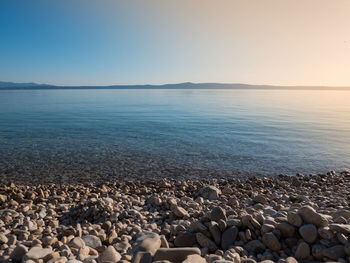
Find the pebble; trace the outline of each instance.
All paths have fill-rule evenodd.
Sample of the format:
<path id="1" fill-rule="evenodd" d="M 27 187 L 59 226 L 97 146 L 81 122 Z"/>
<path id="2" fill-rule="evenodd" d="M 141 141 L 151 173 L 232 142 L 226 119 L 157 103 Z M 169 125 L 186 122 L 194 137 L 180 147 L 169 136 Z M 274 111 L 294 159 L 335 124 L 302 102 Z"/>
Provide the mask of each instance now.
<path id="1" fill-rule="evenodd" d="M 100 238 L 96 237 L 98 236 L 90 235 L 85 235 L 83 236 L 82 237 L 83 242 L 84 240 L 85 245 L 95 249 L 102 246 L 102 242 L 101 242 Z"/>
<path id="2" fill-rule="evenodd" d="M 308 224 L 304 225 L 299 228 L 299 232 L 302 238 L 308 243 L 313 243 L 316 241 L 318 233 L 318 231 L 315 225 L 311 224 Z"/>
<path id="3" fill-rule="evenodd" d="M 310 246 L 305 242 L 301 242 L 298 246 L 295 253 L 295 257 L 298 259 L 307 259 L 310 255 Z"/>
<path id="4" fill-rule="evenodd" d="M 201 251 L 197 248 L 191 248 L 162 248 L 158 249 L 154 256 L 154 261 L 167 260 L 174 263 L 178 263 L 183 261 L 190 255 L 200 255 Z"/>
<path id="5" fill-rule="evenodd" d="M 199 245 L 204 248 L 208 248 L 209 251 L 213 252 L 217 250 L 217 245 L 209 238 L 203 234 L 201 233 L 197 233 L 196 235 L 196 239 Z"/>
<path id="6" fill-rule="evenodd" d="M 0 202 L 0 262 L 49 263 L 99 263 L 103 262 L 142 263 L 196 262 L 201 263 L 225 262 L 236 263 L 263 262 L 294 263 L 298 261 L 334 261 L 345 262 L 350 259 L 350 213 L 348 209 L 350 192 L 350 172 L 338 174 L 295 176 L 261 177 L 202 180 L 197 181 L 164 179 L 157 182 L 147 181 L 126 181 L 66 185 L 46 184 L 19 185 L 0 184 L 0 195 L 4 196 L 4 202 Z"/>
<path id="7" fill-rule="evenodd" d="M 138 244 L 136 248 L 136 251 L 142 251 L 151 253 L 151 255 L 154 255 L 156 251 L 160 248 L 161 244 L 161 240 L 159 235 L 155 233 L 151 232 L 140 232 L 136 240 L 137 245 Z"/>
<path id="8" fill-rule="evenodd" d="M 278 239 L 273 233 L 269 232 L 270 233 L 265 233 L 262 238 L 262 242 L 263 242 L 265 246 L 274 251 L 280 251 L 281 249 L 281 245 Z"/>
<path id="9" fill-rule="evenodd" d="M 25 254 L 24 259 L 25 260 L 31 259 L 33 260 L 37 260 L 42 259 L 51 253 L 52 253 L 52 249 L 50 248 L 43 248 L 37 247 L 33 247 Z"/>
<path id="10" fill-rule="evenodd" d="M 214 207 L 211 212 L 210 215 L 211 220 L 213 221 L 220 222 L 218 221 L 222 220 L 226 221 L 227 219 L 226 215 L 226 211 L 220 207 Z"/>
<path id="11" fill-rule="evenodd" d="M 328 222 L 326 218 L 322 215 L 318 213 L 310 206 L 303 206 L 298 210 L 298 214 L 300 214 L 304 222 L 311 224 L 313 224 L 320 227 L 323 227 L 328 225 Z"/>
<path id="12" fill-rule="evenodd" d="M 113 262 L 113 263 L 117 262 L 121 259 L 121 255 L 115 250 L 113 246 L 108 246 L 98 257 L 98 263 Z"/>
<path id="13" fill-rule="evenodd" d="M 229 247 L 233 245 L 236 240 L 239 231 L 238 228 L 235 226 L 231 226 L 233 227 L 230 227 L 223 232 L 221 240 L 221 245 L 224 250 L 228 249 Z"/>
<path id="14" fill-rule="evenodd" d="M 218 199 L 221 192 L 219 189 L 214 186 L 208 185 L 210 186 L 206 186 L 201 189 L 200 188 L 199 195 L 202 197 L 209 200 L 214 200 Z"/>

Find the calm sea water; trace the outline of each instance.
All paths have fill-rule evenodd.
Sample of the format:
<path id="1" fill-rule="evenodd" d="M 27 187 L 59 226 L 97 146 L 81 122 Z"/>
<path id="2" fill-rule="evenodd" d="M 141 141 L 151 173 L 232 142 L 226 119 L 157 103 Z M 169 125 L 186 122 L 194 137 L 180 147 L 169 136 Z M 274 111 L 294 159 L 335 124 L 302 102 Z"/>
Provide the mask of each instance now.
<path id="1" fill-rule="evenodd" d="M 59 166 L 63 169 L 78 169 L 80 163 L 99 160 L 102 166 L 103 160 L 112 156 L 128 156 L 127 162 L 137 155 L 139 165 L 149 165 L 159 160 L 179 166 L 207 169 L 220 169 L 268 175 L 325 172 L 331 169 L 339 170 L 350 168 L 350 91 L 302 90 L 156 90 L 20 90 L 0 91 L 0 173 L 9 173 L 15 171 L 26 171 L 26 165 L 30 165 L 31 169 L 41 169 L 44 165 L 48 172 L 55 166 Z"/>

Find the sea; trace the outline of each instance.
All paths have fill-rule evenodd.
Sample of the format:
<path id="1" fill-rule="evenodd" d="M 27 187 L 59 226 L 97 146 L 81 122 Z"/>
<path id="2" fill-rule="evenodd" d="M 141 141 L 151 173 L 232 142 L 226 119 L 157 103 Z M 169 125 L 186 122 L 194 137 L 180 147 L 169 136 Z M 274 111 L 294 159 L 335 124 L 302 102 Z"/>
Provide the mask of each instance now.
<path id="1" fill-rule="evenodd" d="M 153 175 L 161 174 L 165 176 L 184 177 L 192 170 L 196 170 L 199 177 L 201 173 L 215 177 L 210 171 L 229 171 L 231 175 L 251 174 L 265 176 L 286 175 L 324 173 L 330 170 L 340 171 L 350 169 L 350 90 L 304 90 L 282 89 L 212 89 L 54 89 L 0 90 L 0 177 L 13 179 L 17 176 L 23 178 L 46 178 L 52 173 L 64 175 L 70 178 L 79 177 L 82 172 L 93 175 L 136 177 L 152 179 Z"/>

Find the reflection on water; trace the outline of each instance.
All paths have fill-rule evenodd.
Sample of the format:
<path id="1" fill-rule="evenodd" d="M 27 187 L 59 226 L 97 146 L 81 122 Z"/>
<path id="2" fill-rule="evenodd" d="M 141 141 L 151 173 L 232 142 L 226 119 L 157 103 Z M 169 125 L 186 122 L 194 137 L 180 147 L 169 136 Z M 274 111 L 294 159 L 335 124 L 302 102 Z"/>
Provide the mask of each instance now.
<path id="1" fill-rule="evenodd" d="M 298 172 L 324 172 L 331 169 L 341 170 L 350 167 L 350 91 L 304 90 L 18 90 L 14 91 L 0 91 L 0 173 L 45 174 L 58 170 L 62 173 L 73 174 L 82 169 L 96 173 L 124 174 L 119 170 L 138 166 L 141 171 L 153 165 L 159 169 L 168 165 L 175 167 L 185 167 L 190 169 L 225 170 L 273 175 L 281 173 L 294 174 Z M 126 166 L 114 166 L 117 159 Z"/>

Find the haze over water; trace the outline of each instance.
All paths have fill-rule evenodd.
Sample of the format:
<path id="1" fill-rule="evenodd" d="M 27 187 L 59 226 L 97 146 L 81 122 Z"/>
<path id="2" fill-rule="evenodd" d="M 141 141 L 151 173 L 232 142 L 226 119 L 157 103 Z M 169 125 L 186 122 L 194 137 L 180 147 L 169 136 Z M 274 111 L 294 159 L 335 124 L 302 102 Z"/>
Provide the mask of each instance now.
<path id="1" fill-rule="evenodd" d="M 44 175 L 56 169 L 71 175 L 83 167 L 93 173 L 107 173 L 118 174 L 117 168 L 113 168 L 114 158 L 121 162 L 133 162 L 132 166 L 147 169 L 155 163 L 159 163 L 163 166 L 170 164 L 178 167 L 223 170 L 229 170 L 239 173 L 249 173 L 267 175 L 325 172 L 332 169 L 339 170 L 350 168 L 350 90 L 337 91 L 325 90 L 204 90 L 189 89 L 161 90 L 128 90 L 2 90 L 0 97 L 0 172 L 7 174 L 18 173 L 29 177 L 37 172 Z M 108 167 L 109 171 L 103 171 L 103 167 Z"/>

